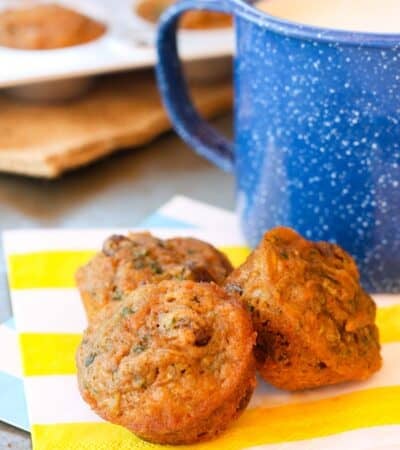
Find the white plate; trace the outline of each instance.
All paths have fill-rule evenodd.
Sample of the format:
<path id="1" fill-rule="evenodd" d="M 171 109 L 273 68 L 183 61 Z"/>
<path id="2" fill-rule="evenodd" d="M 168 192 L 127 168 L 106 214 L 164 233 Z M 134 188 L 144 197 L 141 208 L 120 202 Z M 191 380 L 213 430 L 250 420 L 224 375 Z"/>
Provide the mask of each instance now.
<path id="1" fill-rule="evenodd" d="M 139 0 L 118 0 L 114 2 L 110 0 L 40 0 L 36 3 L 58 3 L 69 7 L 101 21 L 107 25 L 107 32 L 99 39 L 86 44 L 67 48 L 48 50 L 23 50 L 0 47 L 0 87 L 7 87 L 38 82 L 63 79 L 152 66 L 156 64 L 156 54 L 154 44 L 156 33 L 155 27 L 138 17 L 135 13 L 135 3 Z M 181 57 L 185 60 L 209 59 L 233 54 L 234 45 L 233 31 L 229 29 L 224 30 L 190 31 L 180 31 L 178 40 Z M 0 9 L 21 5 L 21 0 L 0 0 Z"/>

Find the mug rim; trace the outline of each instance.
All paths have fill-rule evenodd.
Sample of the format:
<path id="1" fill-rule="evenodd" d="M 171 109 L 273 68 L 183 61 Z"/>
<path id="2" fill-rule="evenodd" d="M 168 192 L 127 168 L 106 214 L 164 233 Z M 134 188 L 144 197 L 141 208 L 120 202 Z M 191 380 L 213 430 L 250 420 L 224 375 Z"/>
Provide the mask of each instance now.
<path id="1" fill-rule="evenodd" d="M 380 47 L 398 47 L 400 51 L 400 33 L 381 33 L 343 30 L 331 28 L 327 28 L 304 24 L 273 16 L 264 11 L 259 9 L 254 5 L 257 0 L 233 0 L 239 7 L 238 15 L 259 25 L 264 25 L 271 31 L 291 37 L 307 40 L 311 40 L 332 43 L 338 43 L 357 46 Z"/>

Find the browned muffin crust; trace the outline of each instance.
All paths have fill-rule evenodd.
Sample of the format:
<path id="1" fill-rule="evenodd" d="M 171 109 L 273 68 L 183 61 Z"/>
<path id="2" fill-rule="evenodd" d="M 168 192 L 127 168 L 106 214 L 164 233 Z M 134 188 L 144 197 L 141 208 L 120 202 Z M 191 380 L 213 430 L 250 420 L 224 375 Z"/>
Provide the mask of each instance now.
<path id="1" fill-rule="evenodd" d="M 8 9 L 0 13 L 0 45 L 6 47 L 31 50 L 38 50 L 53 49 L 73 46 L 86 43 L 99 38 L 105 33 L 106 29 L 105 25 L 88 17 L 68 8 L 54 4 L 49 3 L 15 9 Z"/>
<path id="2" fill-rule="evenodd" d="M 346 252 L 336 245 L 323 242 L 315 243 L 306 240 L 289 228 L 276 228 L 265 234 L 259 246 L 242 266 L 231 274 L 226 283 L 226 289 L 231 292 L 237 292 L 250 311 L 257 336 L 256 357 L 261 374 L 265 380 L 280 388 L 291 390 L 305 389 L 344 381 L 365 379 L 381 367 L 381 362 L 378 330 L 375 324 L 375 303 L 360 286 L 359 275 L 355 262 Z"/>
<path id="3" fill-rule="evenodd" d="M 198 268 L 203 268 L 207 274 L 205 273 L 204 277 L 209 277 L 209 281 L 213 281 L 218 284 L 222 284 L 230 273 L 233 271 L 233 267 L 228 258 L 224 254 L 208 243 L 194 238 L 178 238 L 180 237 L 166 240 L 166 245 L 178 253 L 182 261 L 186 261 L 186 264 L 193 269 Z"/>
<path id="4" fill-rule="evenodd" d="M 77 271 L 76 281 L 90 322 L 102 307 L 110 303 L 118 303 L 121 299 L 124 292 L 128 292 L 144 284 L 155 283 L 168 279 L 203 281 L 213 281 L 220 285 L 233 269 L 226 257 L 213 247 L 198 240 L 187 238 L 180 238 L 164 241 L 153 236 L 149 233 L 132 233 L 127 236 L 112 236 L 105 241 L 102 252 L 98 254 L 87 264 Z"/>
<path id="5" fill-rule="evenodd" d="M 154 285 L 142 286 L 126 296 L 117 308 L 106 307 L 100 314 L 101 318 L 96 325 L 88 328 L 77 354 L 78 379 L 81 393 L 86 402 L 104 419 L 124 426 L 142 438 L 154 442 L 166 444 L 188 444 L 213 438 L 225 429 L 245 408 L 255 387 L 255 366 L 253 354 L 255 335 L 248 313 L 236 297 L 228 294 L 215 284 L 170 280 Z"/>
<path id="6" fill-rule="evenodd" d="M 203 29 L 224 28 L 232 26 L 232 19 L 230 15 L 216 12 L 201 10 L 203 11 L 189 11 L 183 15 L 180 21 L 180 26 L 185 29 Z M 158 21 L 161 15 L 165 10 L 176 2 L 176 0 L 141 0 L 136 6 L 136 13 L 141 17 L 147 21 L 156 24 Z"/>

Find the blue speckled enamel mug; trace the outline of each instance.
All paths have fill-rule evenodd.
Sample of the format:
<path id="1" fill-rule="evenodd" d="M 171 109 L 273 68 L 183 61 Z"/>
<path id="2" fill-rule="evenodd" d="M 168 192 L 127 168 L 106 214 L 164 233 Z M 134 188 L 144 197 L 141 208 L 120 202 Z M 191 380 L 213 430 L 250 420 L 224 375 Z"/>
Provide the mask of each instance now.
<path id="1" fill-rule="evenodd" d="M 280 224 L 292 227 L 310 239 L 336 241 L 355 257 L 361 270 L 364 286 L 371 291 L 400 292 L 400 35 L 362 33 L 330 30 L 297 24 L 271 17 L 241 0 L 181 0 L 164 14 L 160 23 L 158 39 L 158 81 L 165 103 L 176 129 L 183 139 L 199 153 L 223 169 L 235 172 L 237 179 L 237 199 L 244 232 L 251 245 L 255 245 L 265 230 Z M 231 13 L 235 18 L 237 50 L 235 61 L 235 144 L 230 143 L 199 117 L 189 98 L 177 55 L 176 34 L 177 22 L 182 13 L 193 8 Z"/>

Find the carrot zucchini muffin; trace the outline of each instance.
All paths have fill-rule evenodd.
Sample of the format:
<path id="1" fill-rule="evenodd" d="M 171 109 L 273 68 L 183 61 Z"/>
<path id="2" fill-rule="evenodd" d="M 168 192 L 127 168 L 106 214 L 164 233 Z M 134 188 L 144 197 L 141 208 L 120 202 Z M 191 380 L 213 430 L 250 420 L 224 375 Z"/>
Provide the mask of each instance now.
<path id="1" fill-rule="evenodd" d="M 97 39 L 103 35 L 106 30 L 105 25 L 75 11 L 58 5 L 49 3 L 28 7 L 23 7 L 16 9 L 10 9 L 0 12 L 0 45 L 6 47 L 31 50 L 38 50 L 53 49 L 73 46 L 86 43 Z"/>
<path id="2" fill-rule="evenodd" d="M 381 362 L 378 330 L 375 324 L 375 303 L 360 286 L 358 270 L 354 261 L 346 252 L 336 245 L 323 242 L 315 243 L 306 240 L 289 228 L 276 228 L 265 234 L 259 246 L 242 266 L 231 274 L 226 283 L 227 292 L 237 292 L 251 313 L 257 335 L 256 356 L 258 367 L 264 379 L 277 387 L 290 390 L 304 389 L 346 381 L 366 379 L 381 367 Z"/>
<path id="3" fill-rule="evenodd" d="M 230 27 L 232 24 L 232 19 L 230 15 L 210 11 L 201 10 L 197 11 L 190 11 L 184 14 L 180 22 L 180 27 L 187 29 L 209 29 Z M 170 6 L 177 2 L 174 0 L 141 0 L 136 6 L 136 11 L 139 16 L 152 23 L 157 23 L 162 13 Z"/>
<path id="4" fill-rule="evenodd" d="M 233 268 L 227 257 L 210 244 L 200 240 L 192 238 L 174 238 L 166 241 L 166 245 L 178 254 L 182 261 L 185 261 L 190 268 L 201 267 L 206 268 L 209 281 L 213 281 L 218 284 L 222 284 L 228 275 L 232 272 Z"/>
<path id="5" fill-rule="evenodd" d="M 118 303 L 122 298 L 124 293 L 132 290 L 143 284 L 155 283 L 168 279 L 189 280 L 222 283 L 232 270 L 232 266 L 224 255 L 210 245 L 199 240 L 187 238 L 179 238 L 164 241 L 153 236 L 149 233 L 132 233 L 127 236 L 113 236 L 106 240 L 103 246 L 103 250 L 77 271 L 76 280 L 90 322 L 102 307 L 110 303 Z"/>
<path id="6" fill-rule="evenodd" d="M 213 283 L 170 280 L 154 285 L 143 286 L 124 296 L 117 308 L 107 307 L 100 314 L 101 318 L 95 326 L 90 326 L 85 333 L 77 355 L 78 378 L 81 394 L 97 414 L 109 421 L 124 426 L 145 440 L 165 444 L 188 444 L 212 438 L 222 432 L 245 408 L 255 387 L 255 368 L 253 353 L 255 337 L 249 315 L 235 295 L 228 294 L 221 288 Z"/>

